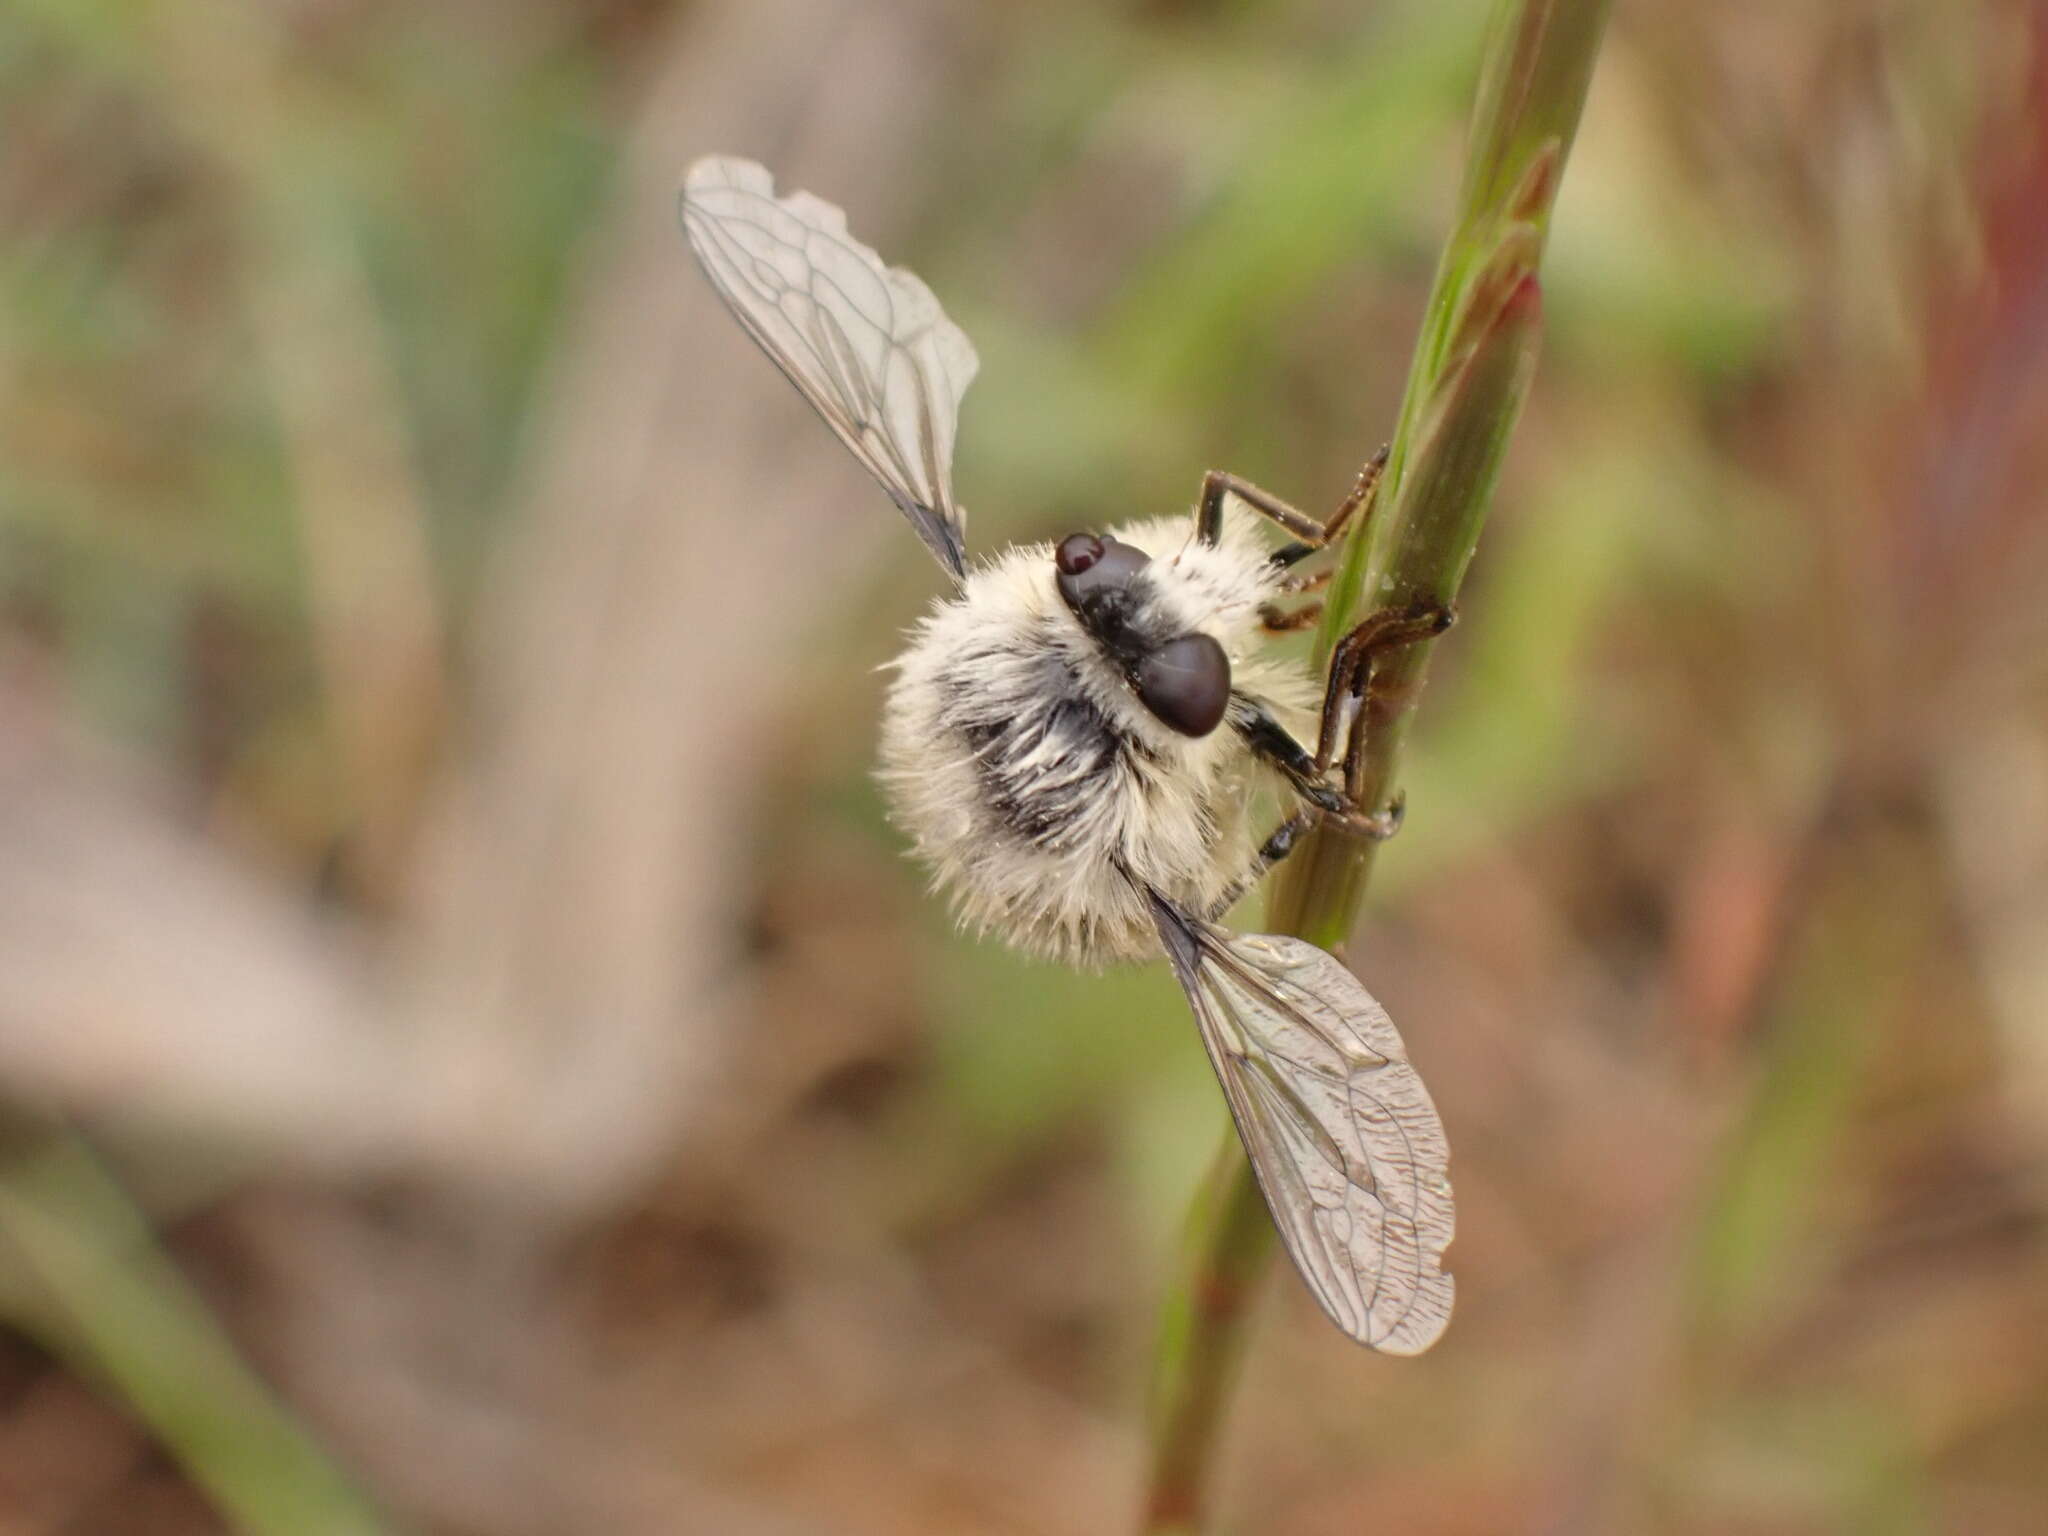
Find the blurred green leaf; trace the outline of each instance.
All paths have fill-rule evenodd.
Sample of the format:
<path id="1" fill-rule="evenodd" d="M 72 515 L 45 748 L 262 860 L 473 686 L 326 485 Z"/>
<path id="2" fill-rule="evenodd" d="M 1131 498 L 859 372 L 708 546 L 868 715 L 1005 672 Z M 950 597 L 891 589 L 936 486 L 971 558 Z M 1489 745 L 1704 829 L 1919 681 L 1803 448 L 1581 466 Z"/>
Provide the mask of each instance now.
<path id="1" fill-rule="evenodd" d="M 1469 78 L 1476 56 L 1478 0 L 1401 6 L 1295 91 L 1272 101 L 1265 130 L 1250 137 L 1236 166 L 1218 168 L 1219 192 L 1157 260 L 1135 271 L 1101 338 L 1106 364 L 1124 386 L 1149 398 L 1185 401 L 1211 397 L 1224 378 L 1267 350 L 1282 321 L 1326 274 L 1390 250 L 1411 233 L 1388 221 L 1402 191 L 1412 187 L 1416 153 L 1441 141 L 1456 118 L 1459 85 Z M 1231 63 L 1223 60 L 1215 89 L 1235 92 Z"/>
<path id="2" fill-rule="evenodd" d="M 256 1536 L 367 1536 L 390 1529 L 253 1375 L 155 1241 L 143 1218 L 84 1142 L 59 1131 L 0 1168 L 0 1237 L 39 1285 L 46 1308 L 28 1310 L 17 1319 L 87 1375 L 108 1381 L 241 1530 Z"/>

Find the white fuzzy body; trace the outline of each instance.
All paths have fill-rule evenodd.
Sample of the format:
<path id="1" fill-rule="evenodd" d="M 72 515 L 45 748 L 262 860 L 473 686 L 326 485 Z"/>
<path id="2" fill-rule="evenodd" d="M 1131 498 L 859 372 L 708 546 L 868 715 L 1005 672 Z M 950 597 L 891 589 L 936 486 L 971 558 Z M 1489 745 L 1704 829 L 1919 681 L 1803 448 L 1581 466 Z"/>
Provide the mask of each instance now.
<path id="1" fill-rule="evenodd" d="M 1157 956 L 1159 946 L 1144 888 L 1205 914 L 1253 873 L 1260 837 L 1246 813 L 1263 769 L 1230 719 L 1203 738 L 1174 733 L 1141 703 L 1124 675 L 1068 608 L 1058 591 L 1051 545 L 1016 546 L 980 567 L 916 626 L 889 691 L 882 724 L 879 774 L 897 820 L 966 925 L 996 932 L 1028 953 L 1084 965 Z M 1280 595 L 1280 577 L 1246 515 L 1232 508 L 1217 546 L 1197 541 L 1189 515 L 1157 519 L 1113 530 L 1114 537 L 1150 554 L 1147 612 L 1162 633 L 1208 632 L 1230 657 L 1234 693 L 1257 701 L 1300 738 L 1317 698 L 1316 684 L 1301 662 L 1264 652 L 1259 608 Z"/>

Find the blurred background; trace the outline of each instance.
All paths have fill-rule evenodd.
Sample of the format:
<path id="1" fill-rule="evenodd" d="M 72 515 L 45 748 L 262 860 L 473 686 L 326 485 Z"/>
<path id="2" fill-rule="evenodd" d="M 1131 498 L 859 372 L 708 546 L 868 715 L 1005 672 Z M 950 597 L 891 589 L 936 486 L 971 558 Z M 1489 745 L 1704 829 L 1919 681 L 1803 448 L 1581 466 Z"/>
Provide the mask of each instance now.
<path id="1" fill-rule="evenodd" d="M 939 581 L 884 499 L 746 342 L 690 265 L 673 223 L 681 167 L 711 149 L 750 154 L 851 210 L 855 231 L 926 276 L 981 348 L 956 474 L 976 548 L 1187 504 L 1212 465 L 1325 507 L 1388 433 L 1459 172 L 1483 0 L 1174 0 L 963 7 L 922 0 L 296 0 L 259 6 L 22 0 L 0 16 L 0 1532 L 157 1536 L 218 1530 L 1059 1536 L 1125 1529 L 1138 1503 L 1146 1361 L 1186 1207 L 1226 1123 L 1192 1028 L 1163 966 L 1090 978 L 1030 965 L 949 932 L 869 783 L 880 666 Z M 1410 811 L 1351 957 L 1402 1024 L 1456 1148 L 1458 1318 L 1427 1358 L 1382 1360 L 1341 1343 L 1290 1275 L 1270 1286 L 1221 1468 L 1225 1526 L 1244 1533 L 2032 1533 L 2048 1526 L 2048 9 L 2034 0 L 1634 1 L 1619 6 L 1553 229 L 1545 357 L 1409 761 Z"/>

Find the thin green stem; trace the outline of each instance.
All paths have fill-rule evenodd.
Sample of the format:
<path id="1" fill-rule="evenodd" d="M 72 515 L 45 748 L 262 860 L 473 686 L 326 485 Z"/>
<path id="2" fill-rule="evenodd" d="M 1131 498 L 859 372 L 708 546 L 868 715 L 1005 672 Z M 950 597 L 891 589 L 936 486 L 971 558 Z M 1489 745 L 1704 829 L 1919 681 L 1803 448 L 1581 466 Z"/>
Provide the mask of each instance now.
<path id="1" fill-rule="evenodd" d="M 40 1304 L 21 1305 L 16 1319 L 89 1378 L 103 1380 L 120 1395 L 239 1531 L 255 1536 L 372 1536 L 391 1529 L 247 1366 L 154 1239 L 143 1216 L 84 1140 L 69 1130 L 55 1129 L 32 1149 L 0 1166 L 0 1239 L 38 1287 Z"/>
<path id="2" fill-rule="evenodd" d="M 1162 1324 L 1152 1408 L 1155 1455 L 1143 1530 L 1162 1536 L 1190 1536 L 1197 1531 L 1207 1471 L 1242 1356 L 1241 1343 L 1259 1278 L 1265 1271 L 1277 1235 L 1253 1180 L 1240 1176 L 1248 1167 L 1234 1137 L 1226 1139 L 1198 1199 L 1189 1231 L 1190 1272 L 1170 1299 Z"/>
<path id="3" fill-rule="evenodd" d="M 1542 319 L 1537 266 L 1565 159 L 1579 120 L 1608 9 L 1607 0 L 1498 0 L 1485 53 L 1459 216 L 1438 268 L 1400 410 L 1379 512 L 1366 539 L 1352 542 L 1330 587 L 1317 647 L 1319 665 L 1363 611 L 1425 599 L 1452 608 L 1473 552 L 1497 471 L 1532 375 Z M 1235 1138 L 1227 1142 L 1198 1201 L 1186 1271 L 1167 1309 L 1155 1366 L 1151 1481 L 1141 1529 L 1153 1536 L 1192 1536 L 1203 1529 L 1219 1428 L 1243 1357 L 1251 1285 L 1268 1266 L 1275 1236 Z M 1318 827 L 1285 866 L 1272 898 L 1269 927 L 1341 953 L 1362 905 L 1376 844 L 1337 826 Z M 1402 649 L 1375 670 L 1366 708 L 1365 804 L 1384 805 L 1394 796 L 1401 744 L 1422 687 L 1432 646 L 1427 642 Z"/>

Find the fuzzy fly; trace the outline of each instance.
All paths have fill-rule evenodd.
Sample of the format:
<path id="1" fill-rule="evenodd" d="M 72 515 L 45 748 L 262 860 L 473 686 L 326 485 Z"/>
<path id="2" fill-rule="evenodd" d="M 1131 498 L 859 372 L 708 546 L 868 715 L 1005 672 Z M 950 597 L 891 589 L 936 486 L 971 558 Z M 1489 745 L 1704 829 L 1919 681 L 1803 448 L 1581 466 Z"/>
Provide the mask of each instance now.
<path id="1" fill-rule="evenodd" d="M 959 404 L 979 365 L 973 346 L 914 274 L 887 266 L 848 233 L 842 211 L 802 191 L 778 198 L 768 171 L 751 161 L 714 156 L 692 166 L 682 188 L 681 221 L 692 251 L 733 314 L 891 496 L 955 586 L 915 628 L 886 697 L 879 770 L 896 818 L 964 921 L 1035 954 L 1084 965 L 1164 954 L 1185 992 L 1263 1196 L 1294 1264 L 1326 1313 L 1351 1337 L 1388 1353 L 1417 1354 L 1438 1338 L 1452 1310 L 1453 1280 L 1440 1265 L 1455 1222 L 1440 1119 L 1387 1014 L 1335 958 L 1296 937 L 1235 934 L 1219 921 L 1319 815 L 1341 817 L 1380 837 L 1398 825 L 1399 808 L 1359 805 L 1365 701 L 1376 653 L 1442 632 L 1451 615 L 1433 607 L 1373 614 L 1342 642 L 1324 684 L 1261 642 L 1305 620 L 1280 605 L 1317 584 L 1293 569 L 1369 508 L 1379 469 L 1370 464 L 1338 511 L 1322 523 L 1234 476 L 1210 472 L 1194 512 L 1013 548 L 970 568 L 950 470 Z M 1278 782 L 1301 808 L 1261 842 L 1246 811 L 1262 779 Z M 1271 550 L 1256 535 L 1261 516 L 1282 526 L 1294 542 Z"/>

